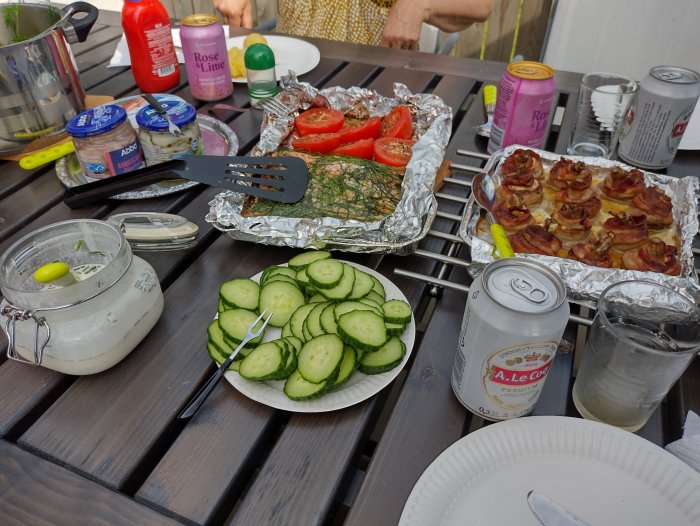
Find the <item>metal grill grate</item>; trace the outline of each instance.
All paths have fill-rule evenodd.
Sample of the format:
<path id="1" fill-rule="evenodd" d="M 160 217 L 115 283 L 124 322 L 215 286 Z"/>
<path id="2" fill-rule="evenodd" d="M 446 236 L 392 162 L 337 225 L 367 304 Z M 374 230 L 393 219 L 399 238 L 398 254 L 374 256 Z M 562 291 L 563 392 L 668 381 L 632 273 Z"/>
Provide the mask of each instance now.
<path id="1" fill-rule="evenodd" d="M 434 225 L 426 237 L 445 241 L 439 252 L 424 248 L 431 245 L 424 240 L 414 254 L 438 262 L 436 269 L 432 275 L 418 273 L 398 268 L 394 270 L 396 274 L 421 281 L 432 286 L 429 293 L 433 296 L 437 296 L 442 288 L 455 290 L 466 293 L 470 290 L 468 286 L 450 281 L 449 277 L 452 266 L 468 268 L 472 265 L 470 261 L 457 256 L 460 250 L 465 243 L 457 234 L 464 209 L 471 191 L 471 182 L 473 175 L 480 172 L 489 156 L 482 153 L 459 149 L 456 153 L 472 164 L 452 163 L 453 175 L 444 179 L 445 184 L 440 192 L 435 194 L 438 200 L 438 210 L 436 218 L 443 219 L 440 224 L 445 225 L 445 230 L 437 230 Z M 570 320 L 581 325 L 590 326 L 593 320 L 589 317 L 571 314 Z M 594 311 L 583 306 L 580 313 L 593 315 Z M 693 248 L 694 255 L 700 255 L 700 248 Z M 457 214 L 452 210 L 458 208 Z"/>

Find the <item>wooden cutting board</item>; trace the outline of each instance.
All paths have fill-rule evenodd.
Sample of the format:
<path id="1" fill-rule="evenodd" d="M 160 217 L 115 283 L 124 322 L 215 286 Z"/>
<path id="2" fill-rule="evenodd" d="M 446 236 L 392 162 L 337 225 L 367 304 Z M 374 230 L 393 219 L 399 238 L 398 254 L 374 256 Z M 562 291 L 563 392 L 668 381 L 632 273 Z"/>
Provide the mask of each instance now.
<path id="1" fill-rule="evenodd" d="M 28 144 L 22 152 L 11 155 L 4 156 L 0 156 L 0 159 L 7 160 L 18 161 L 25 156 L 38 151 L 55 145 L 70 140 L 70 137 L 65 133 L 48 137 L 43 137 L 35 140 Z M 113 96 L 99 95 L 87 95 L 85 99 L 85 105 L 87 109 L 106 104 L 115 100 Z"/>

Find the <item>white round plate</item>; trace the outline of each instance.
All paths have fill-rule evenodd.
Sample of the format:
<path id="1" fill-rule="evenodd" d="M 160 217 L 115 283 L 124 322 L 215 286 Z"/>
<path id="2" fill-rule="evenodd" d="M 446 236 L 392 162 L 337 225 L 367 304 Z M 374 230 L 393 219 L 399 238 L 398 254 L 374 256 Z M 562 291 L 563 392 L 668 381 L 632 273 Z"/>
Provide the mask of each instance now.
<path id="1" fill-rule="evenodd" d="M 366 375 L 356 370 L 348 382 L 337 390 L 326 393 L 315 399 L 300 401 L 291 400 L 283 393 L 284 380 L 278 381 L 257 382 L 244 379 L 236 372 L 230 371 L 225 374 L 226 379 L 242 394 L 258 402 L 277 409 L 305 413 L 332 411 L 354 405 L 372 396 L 388 385 L 401 371 L 410 357 L 415 339 L 415 320 L 412 316 L 411 322 L 407 326 L 400 338 L 406 346 L 406 352 L 401 363 L 393 369 L 385 373 L 374 375 Z M 387 300 L 398 299 L 409 302 L 397 286 L 376 271 L 356 263 L 345 262 L 375 277 L 384 285 Z M 264 341 L 272 340 L 280 337 L 281 330 L 274 327 L 267 327 Z M 250 278 L 258 282 L 262 272 Z"/>
<path id="2" fill-rule="evenodd" d="M 700 474 L 669 453 L 637 435 L 603 424 L 576 418 L 545 416 L 535 416 L 506 421 L 487 426 L 459 440 L 443 452 L 424 472 L 412 490 L 401 515 L 399 526 L 478 525 L 497 525 L 542 526 L 527 504 L 527 492 L 536 489 L 590 525 L 679 526 L 700 524 Z"/>
<path id="3" fill-rule="evenodd" d="M 270 35 L 264 35 L 264 36 L 275 56 L 275 61 L 276 65 L 275 69 L 277 80 L 280 80 L 282 75 L 287 75 L 290 70 L 294 71 L 297 75 L 301 75 L 310 71 L 316 67 L 320 61 L 320 51 L 316 46 L 303 40 L 289 37 Z M 227 38 L 227 49 L 234 47 L 242 49 L 245 36 Z M 247 83 L 247 77 L 233 77 L 233 83 Z"/>

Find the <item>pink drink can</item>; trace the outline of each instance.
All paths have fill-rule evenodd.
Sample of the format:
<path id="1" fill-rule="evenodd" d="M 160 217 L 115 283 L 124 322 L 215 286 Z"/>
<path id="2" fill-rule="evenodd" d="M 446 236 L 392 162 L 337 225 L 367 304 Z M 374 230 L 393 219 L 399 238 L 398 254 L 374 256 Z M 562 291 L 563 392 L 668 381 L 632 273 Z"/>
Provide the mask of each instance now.
<path id="1" fill-rule="evenodd" d="M 180 33 L 185 60 L 185 64 L 192 96 L 202 101 L 214 101 L 228 97 L 233 91 L 233 86 L 228 59 L 226 41 L 223 28 L 218 22 L 215 16 L 208 14 L 196 14 L 183 17 Z"/>
<path id="2" fill-rule="evenodd" d="M 490 154 L 509 145 L 516 144 L 536 148 L 543 148 L 550 120 L 550 116 L 556 91 L 553 69 L 545 64 L 529 61 L 510 63 L 498 86 L 498 95 L 487 150 Z"/>

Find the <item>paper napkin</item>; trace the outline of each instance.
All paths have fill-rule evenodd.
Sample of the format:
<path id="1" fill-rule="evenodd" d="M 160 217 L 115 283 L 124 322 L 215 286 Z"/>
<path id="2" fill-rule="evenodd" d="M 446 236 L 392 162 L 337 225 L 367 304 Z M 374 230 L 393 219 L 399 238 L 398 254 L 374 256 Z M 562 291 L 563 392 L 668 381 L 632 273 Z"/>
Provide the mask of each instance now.
<path id="1" fill-rule="evenodd" d="M 684 432 L 682 438 L 667 445 L 665 449 L 688 464 L 696 470 L 700 472 L 700 416 L 689 410 L 684 427 Z"/>

